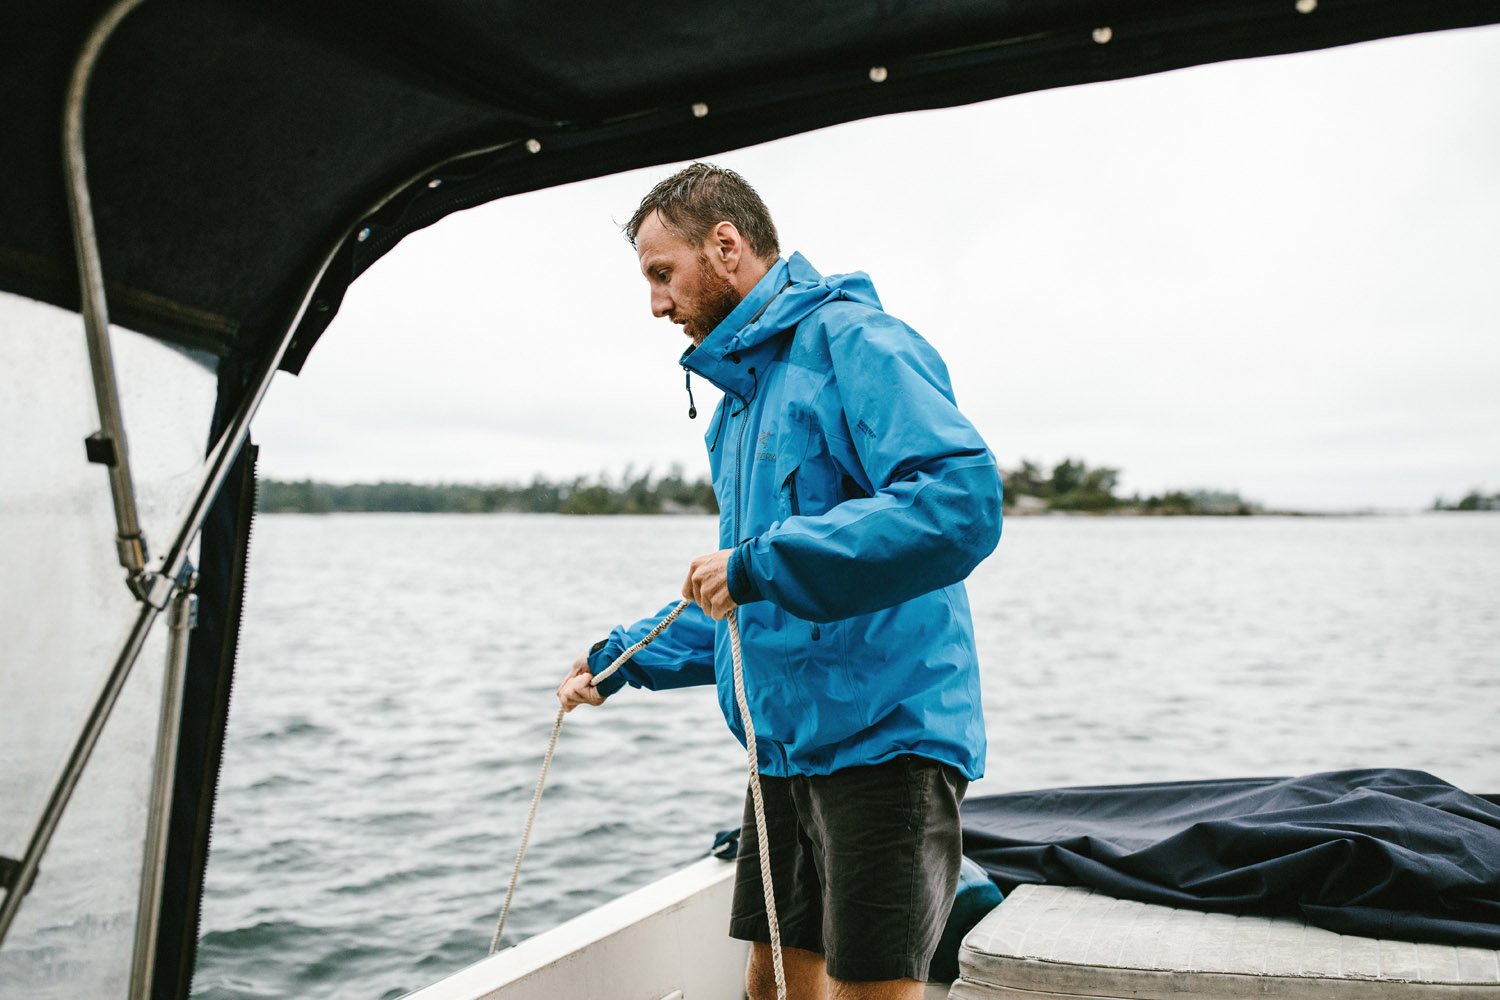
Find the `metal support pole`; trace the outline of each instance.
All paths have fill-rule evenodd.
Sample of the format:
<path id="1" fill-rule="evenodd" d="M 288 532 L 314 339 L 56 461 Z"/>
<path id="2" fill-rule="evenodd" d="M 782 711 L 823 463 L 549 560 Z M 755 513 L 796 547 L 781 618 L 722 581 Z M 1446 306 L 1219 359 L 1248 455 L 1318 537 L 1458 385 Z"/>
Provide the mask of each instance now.
<path id="1" fill-rule="evenodd" d="M 193 591 L 197 579 L 192 579 L 173 598 L 169 612 L 169 645 L 166 659 L 149 816 L 140 886 L 130 993 L 131 1000 L 149 1000 L 152 986 L 171 808 L 184 680 L 191 631 L 197 624 L 198 597 Z"/>
<path id="2" fill-rule="evenodd" d="M 63 154 L 80 285 L 80 304 L 85 324 L 93 382 L 102 430 L 85 442 L 90 460 L 107 465 L 117 528 L 116 544 L 119 561 L 126 570 L 133 590 L 140 594 L 149 554 L 139 521 L 109 333 L 109 323 L 104 282 L 88 187 L 83 136 L 83 122 L 88 82 L 103 46 L 118 24 L 144 0 L 120 0 L 97 22 L 75 64 L 67 94 L 64 117 Z"/>

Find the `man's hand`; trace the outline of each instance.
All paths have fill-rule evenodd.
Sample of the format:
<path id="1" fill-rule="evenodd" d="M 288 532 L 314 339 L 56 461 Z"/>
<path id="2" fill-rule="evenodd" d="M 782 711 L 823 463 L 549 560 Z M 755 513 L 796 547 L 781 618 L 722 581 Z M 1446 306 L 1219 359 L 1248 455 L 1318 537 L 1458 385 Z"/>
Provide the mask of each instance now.
<path id="1" fill-rule="evenodd" d="M 597 706 L 604 704 L 605 698 L 592 683 L 592 674 L 589 669 L 587 657 L 579 657 L 574 663 L 570 671 L 558 688 L 556 694 L 565 712 L 570 712 L 581 704 Z"/>
<path id="2" fill-rule="evenodd" d="M 711 619 L 722 620 L 738 605 L 730 596 L 727 577 L 727 566 L 732 549 L 725 549 L 714 553 L 701 556 L 692 561 L 682 592 L 683 597 L 696 602 Z"/>

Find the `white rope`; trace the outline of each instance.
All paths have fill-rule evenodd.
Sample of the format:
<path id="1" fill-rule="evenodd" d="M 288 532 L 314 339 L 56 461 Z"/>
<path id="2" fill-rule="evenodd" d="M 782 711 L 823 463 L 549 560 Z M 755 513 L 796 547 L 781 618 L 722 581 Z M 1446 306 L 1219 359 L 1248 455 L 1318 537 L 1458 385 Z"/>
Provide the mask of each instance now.
<path id="1" fill-rule="evenodd" d="M 551 733 L 547 750 L 544 757 L 523 834 L 513 867 L 506 896 L 489 949 L 490 956 L 497 952 L 503 930 L 518 882 L 519 874 L 536 818 L 545 783 L 557 745 L 566 710 L 559 708 Z M 656 639 L 681 613 L 691 603 L 684 599 L 643 638 L 626 650 L 605 669 L 591 679 L 591 684 L 595 687 L 627 662 L 642 649 Z"/>
<path id="2" fill-rule="evenodd" d="M 778 1000 L 787 1000 L 787 994 L 778 919 L 770 866 L 770 854 L 762 794 L 758 770 L 755 734 L 745 692 L 739 630 L 735 611 L 731 610 L 727 618 L 730 637 L 735 695 L 745 731 L 751 795 L 756 828 L 760 870 L 769 927 Z M 490 956 L 497 952 L 506 920 L 511 906 L 547 776 L 557 745 L 566 711 L 560 708 L 556 717 L 533 796 L 528 817 L 513 868 L 507 893 L 489 949 Z M 647 635 L 626 650 L 604 670 L 593 676 L 590 684 L 596 687 L 660 635 L 692 603 L 685 599 L 677 604 Z"/>
<path id="3" fill-rule="evenodd" d="M 647 635 L 626 650 L 604 670 L 594 676 L 591 683 L 595 687 L 612 674 L 658 637 L 692 602 L 686 599 L 677 604 Z"/>
<path id="4" fill-rule="evenodd" d="M 523 859 L 525 855 L 536 816 L 547 774 L 554 756 L 565 713 L 560 707 L 552 728 L 550 740 L 543 762 L 532 800 L 530 810 L 511 875 L 507 893 L 489 949 L 489 954 L 493 955 L 497 952 L 502 933 L 515 892 Z"/>
<path id="5" fill-rule="evenodd" d="M 745 732 L 751 795 L 756 826 L 758 854 L 772 951 L 773 965 L 778 1000 L 787 1000 L 787 994 L 778 919 L 770 865 L 770 852 L 761 786 L 759 778 L 755 734 L 745 692 L 738 625 L 735 611 L 731 610 L 728 615 L 735 694 Z"/>

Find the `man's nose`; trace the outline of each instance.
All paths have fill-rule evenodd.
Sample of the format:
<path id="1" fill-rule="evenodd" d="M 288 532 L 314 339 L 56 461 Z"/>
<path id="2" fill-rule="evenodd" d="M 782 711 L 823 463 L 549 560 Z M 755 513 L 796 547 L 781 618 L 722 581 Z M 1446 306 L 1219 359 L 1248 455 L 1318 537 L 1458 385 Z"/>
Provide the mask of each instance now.
<path id="1" fill-rule="evenodd" d="M 668 316 L 672 309 L 673 303 L 671 297 L 664 287 L 654 287 L 651 294 L 651 310 L 654 317 L 661 318 Z"/>

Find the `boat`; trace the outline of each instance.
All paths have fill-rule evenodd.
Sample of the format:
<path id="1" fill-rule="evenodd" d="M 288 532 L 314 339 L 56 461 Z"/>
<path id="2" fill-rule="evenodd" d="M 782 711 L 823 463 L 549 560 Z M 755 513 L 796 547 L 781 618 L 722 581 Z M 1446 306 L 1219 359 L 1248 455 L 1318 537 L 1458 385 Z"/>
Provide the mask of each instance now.
<path id="1" fill-rule="evenodd" d="M 0 10 L 0 134 L 5 135 L 0 203 L 0 306 L 8 330 L 0 360 L 12 383 L 2 408 L 9 434 L 0 539 L 9 567 L 0 630 L 6 638 L 0 730 L 0 970 L 27 936 L 28 995 L 187 998 L 191 989 L 201 900 L 246 581 L 256 482 L 251 422 L 277 373 L 298 373 L 354 281 L 408 235 L 468 206 L 624 170 L 694 158 L 852 120 L 1243 59 L 1500 22 L 1495 0 L 1219 0 L 1061 0 L 1045 4 L 780 4 L 745 13 L 677 4 L 552 9 L 509 2 L 245 3 L 222 0 L 64 0 Z M 741 952 L 700 915 L 722 907 L 728 867 L 710 859 L 414 994 L 427 1000 L 465 996 L 739 996 Z M 1016 993 L 1003 983 L 983 994 L 986 960 L 1015 914 L 1094 904 L 1031 891 L 1014 895 L 972 929 L 954 997 Z M 64 928 L 25 927 L 41 895 L 74 917 Z M 1408 995 L 1495 995 L 1480 979 L 1448 989 L 1433 977 Z M 1023 946 L 998 964 L 1064 966 L 1065 956 Z M 1059 983 L 1031 980 L 1034 995 L 1068 995 Z M 709 43 L 732 31 L 734 52 Z"/>

